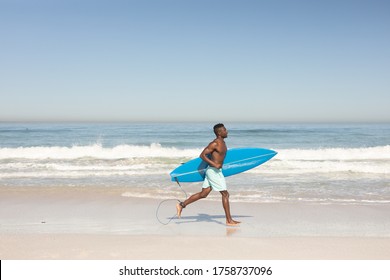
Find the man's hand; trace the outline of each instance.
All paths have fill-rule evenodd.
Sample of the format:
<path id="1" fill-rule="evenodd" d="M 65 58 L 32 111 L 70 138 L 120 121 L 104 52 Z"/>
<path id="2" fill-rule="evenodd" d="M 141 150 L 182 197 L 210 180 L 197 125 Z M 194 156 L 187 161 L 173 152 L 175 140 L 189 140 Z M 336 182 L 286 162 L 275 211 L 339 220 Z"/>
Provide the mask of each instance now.
<path id="1" fill-rule="evenodd" d="M 218 163 L 214 163 L 213 161 L 213 165 L 210 165 L 218 169 L 222 168 L 223 165 Z"/>

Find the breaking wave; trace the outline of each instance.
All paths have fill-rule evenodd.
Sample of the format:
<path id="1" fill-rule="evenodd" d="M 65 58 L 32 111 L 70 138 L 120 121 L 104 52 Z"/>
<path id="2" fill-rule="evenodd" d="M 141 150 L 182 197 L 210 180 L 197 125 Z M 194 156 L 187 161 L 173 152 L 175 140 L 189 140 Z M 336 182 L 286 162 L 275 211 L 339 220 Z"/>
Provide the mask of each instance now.
<path id="1" fill-rule="evenodd" d="M 168 175 L 170 171 L 181 163 L 200 155 L 201 149 L 181 149 L 174 147 L 164 147 L 157 143 L 148 146 L 136 145 L 120 145 L 113 147 L 104 147 L 99 144 L 84 146 L 61 147 L 57 146 L 49 147 L 34 147 L 0 148 L 0 178 L 20 178 L 59 177 L 77 178 L 84 177 L 106 177 L 122 175 L 127 176 L 154 174 Z M 361 148 L 292 149 L 280 149 L 275 157 L 260 167 L 248 171 L 249 173 L 278 174 L 335 173 L 333 172 L 362 173 L 377 175 L 382 174 L 386 175 L 390 174 L 390 145 L 384 146 Z"/>

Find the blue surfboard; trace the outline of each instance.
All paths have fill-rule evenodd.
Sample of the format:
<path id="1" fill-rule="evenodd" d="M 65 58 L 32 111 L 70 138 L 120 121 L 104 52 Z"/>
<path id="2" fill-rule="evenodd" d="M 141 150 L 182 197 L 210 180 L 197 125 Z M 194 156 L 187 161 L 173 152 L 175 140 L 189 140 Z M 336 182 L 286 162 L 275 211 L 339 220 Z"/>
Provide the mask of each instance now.
<path id="1" fill-rule="evenodd" d="M 269 160 L 277 154 L 275 151 L 261 148 L 234 148 L 228 150 L 223 164 L 222 171 L 225 177 L 237 174 L 248 170 L 260 165 Z M 208 165 L 200 158 L 195 158 L 176 168 L 170 174 L 172 181 L 187 182 L 194 182 L 203 181 L 205 177 L 205 172 Z"/>

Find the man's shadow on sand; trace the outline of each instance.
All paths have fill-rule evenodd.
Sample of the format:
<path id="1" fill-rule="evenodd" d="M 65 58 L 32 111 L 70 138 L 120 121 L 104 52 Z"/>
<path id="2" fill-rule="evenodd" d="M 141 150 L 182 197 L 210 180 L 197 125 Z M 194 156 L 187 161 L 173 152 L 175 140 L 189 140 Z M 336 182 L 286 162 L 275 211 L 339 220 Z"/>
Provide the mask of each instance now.
<path id="1" fill-rule="evenodd" d="M 200 213 L 196 216 L 182 216 L 181 218 L 175 217 L 174 219 L 176 224 L 197 223 L 202 222 L 213 223 L 221 225 L 226 226 L 225 219 L 226 219 L 225 215 L 210 215 L 202 213 Z M 241 218 L 246 218 L 251 217 L 253 216 L 239 215 L 233 215 L 232 218 L 235 219 L 239 220 Z M 219 220 L 222 218 L 223 222 Z"/>

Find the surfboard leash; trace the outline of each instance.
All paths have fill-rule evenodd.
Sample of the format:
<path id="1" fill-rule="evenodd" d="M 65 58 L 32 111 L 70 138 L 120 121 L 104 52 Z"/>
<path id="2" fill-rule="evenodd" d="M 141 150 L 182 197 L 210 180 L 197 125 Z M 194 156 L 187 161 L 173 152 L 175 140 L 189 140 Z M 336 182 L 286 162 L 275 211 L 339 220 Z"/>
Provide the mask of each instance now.
<path id="1" fill-rule="evenodd" d="M 181 185 L 178 179 L 177 178 L 176 176 L 175 179 L 175 180 L 180 188 L 184 194 L 185 196 L 185 201 L 188 197 L 188 195 Z M 179 202 L 181 202 L 180 200 Z"/>
<path id="2" fill-rule="evenodd" d="M 177 213 L 170 218 L 166 223 L 163 222 L 159 219 L 158 214 L 160 208 L 162 204 L 168 201 L 172 201 L 175 200 L 179 202 L 180 203 L 182 203 L 183 202 L 178 199 L 174 198 L 175 199 L 166 199 L 160 202 L 156 210 L 156 217 L 159 222 L 163 225 L 168 225 L 177 215 Z M 184 194 L 185 196 L 185 201 L 188 197 L 188 196 L 186 192 L 181 185 L 176 176 L 175 179 L 176 182 L 179 186 L 181 190 Z"/>

